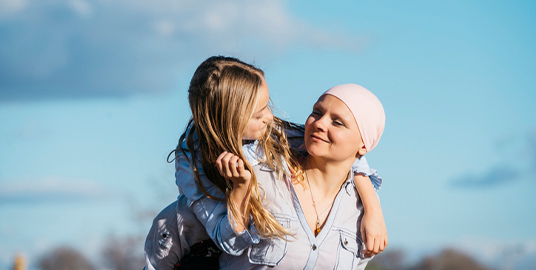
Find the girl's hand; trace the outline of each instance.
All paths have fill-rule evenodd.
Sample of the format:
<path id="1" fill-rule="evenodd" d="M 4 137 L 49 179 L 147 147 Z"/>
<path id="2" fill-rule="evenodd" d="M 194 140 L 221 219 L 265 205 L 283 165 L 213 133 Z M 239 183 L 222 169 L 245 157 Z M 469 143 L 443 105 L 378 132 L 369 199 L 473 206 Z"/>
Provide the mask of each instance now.
<path id="1" fill-rule="evenodd" d="M 363 251 L 364 257 L 371 257 L 382 252 L 386 247 L 388 243 L 387 235 L 387 231 L 380 203 L 370 179 L 362 173 L 354 173 L 354 183 L 363 203 L 364 215 L 362 220 L 360 229 L 363 240 L 365 244 L 365 248 Z"/>
<path id="2" fill-rule="evenodd" d="M 361 224 L 361 234 L 366 247 L 366 249 L 362 251 L 365 257 L 371 257 L 382 252 L 388 244 L 387 231 L 381 208 L 379 208 L 372 211 L 365 211 Z"/>
<path id="3" fill-rule="evenodd" d="M 237 213 L 234 215 L 230 214 L 232 218 L 236 222 L 233 228 L 237 232 L 241 232 L 247 229 L 247 224 L 249 224 L 249 216 L 250 214 L 248 205 L 250 193 L 250 181 L 252 176 L 251 172 L 245 169 L 243 160 L 231 153 L 225 151 L 216 159 L 216 166 L 220 174 L 224 177 L 231 180 L 233 183 L 233 187 L 228 198 L 238 206 Z"/>
<path id="4" fill-rule="evenodd" d="M 237 185 L 248 184 L 251 179 L 251 172 L 245 169 L 244 165 L 244 161 L 237 156 L 231 153 L 225 151 L 216 159 L 216 166 L 221 176 L 231 180 L 235 188 Z"/>

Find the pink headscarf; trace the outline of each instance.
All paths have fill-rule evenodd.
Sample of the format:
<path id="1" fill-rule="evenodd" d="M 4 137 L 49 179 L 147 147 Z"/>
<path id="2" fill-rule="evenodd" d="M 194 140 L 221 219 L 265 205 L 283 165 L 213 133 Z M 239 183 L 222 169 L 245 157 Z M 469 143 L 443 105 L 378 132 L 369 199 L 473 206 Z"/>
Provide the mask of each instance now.
<path id="1" fill-rule="evenodd" d="M 368 153 L 378 144 L 384 129 L 385 123 L 385 113 L 382 105 L 378 98 L 373 93 L 361 86 L 354 84 L 346 84 L 332 87 L 320 96 L 331 95 L 336 97 L 342 101 L 351 111 L 358 126 L 363 141 Z"/>

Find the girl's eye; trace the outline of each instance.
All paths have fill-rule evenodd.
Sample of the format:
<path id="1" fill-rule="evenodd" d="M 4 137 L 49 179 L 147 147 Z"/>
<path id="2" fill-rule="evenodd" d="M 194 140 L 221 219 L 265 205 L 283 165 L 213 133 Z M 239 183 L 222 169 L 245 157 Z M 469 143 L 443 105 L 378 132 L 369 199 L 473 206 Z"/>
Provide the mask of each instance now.
<path id="1" fill-rule="evenodd" d="M 270 113 L 270 110 L 267 106 L 266 108 L 259 112 L 255 113 L 252 117 L 253 119 L 258 120 L 262 119 L 269 111 Z"/>
<path id="2" fill-rule="evenodd" d="M 255 113 L 252 117 L 253 119 L 258 120 L 262 118 L 263 114 L 261 112 L 259 113 Z"/>

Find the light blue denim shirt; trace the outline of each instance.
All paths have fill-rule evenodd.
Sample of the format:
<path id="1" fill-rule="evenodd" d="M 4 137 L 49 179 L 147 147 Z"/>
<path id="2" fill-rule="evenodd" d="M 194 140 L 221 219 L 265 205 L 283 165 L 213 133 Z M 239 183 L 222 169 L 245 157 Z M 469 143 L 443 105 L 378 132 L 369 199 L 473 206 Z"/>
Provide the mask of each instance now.
<path id="1" fill-rule="evenodd" d="M 363 206 L 353 182 L 353 178 L 351 175 L 342 186 L 335 199 L 332 208 L 322 229 L 316 237 L 308 224 L 291 182 L 287 179 L 279 180 L 278 175 L 263 163 L 257 163 L 253 168 L 262 191 L 267 201 L 264 205 L 282 225 L 286 227 L 292 234 L 284 239 L 276 238 L 261 238 L 259 243 L 253 244 L 247 251 L 238 256 L 233 256 L 223 253 L 220 257 L 220 269 L 350 269 L 363 270 L 370 259 L 361 256 L 364 247 L 360 232 L 361 221 L 363 214 Z"/>
<path id="2" fill-rule="evenodd" d="M 144 250 L 145 256 L 145 265 L 144 270 L 173 270 L 175 265 L 179 262 L 182 257 L 190 251 L 190 247 L 202 241 L 209 239 L 205 229 L 195 216 L 193 212 L 189 209 L 187 201 L 185 196 L 179 196 L 177 200 L 162 210 L 154 219 L 149 232 L 146 238 Z"/>
<path id="3" fill-rule="evenodd" d="M 208 235 L 223 252 L 233 255 L 240 255 L 245 249 L 254 244 L 259 242 L 259 238 L 256 234 L 256 229 L 251 221 L 248 229 L 237 234 L 233 231 L 228 218 L 226 201 L 218 201 L 206 197 L 196 183 L 193 173 L 185 156 L 181 155 L 176 159 L 176 181 L 180 194 L 184 195 L 187 199 L 188 206 L 197 218 L 206 229 Z M 200 179 L 202 184 L 208 193 L 217 198 L 225 198 L 224 193 L 210 183 L 199 164 L 198 166 Z"/>
<path id="4" fill-rule="evenodd" d="M 222 252 L 220 259 L 220 269 L 273 269 L 364 269 L 369 260 L 361 257 L 363 246 L 360 233 L 360 224 L 363 213 L 363 208 L 351 176 L 343 184 L 334 201 L 331 211 L 321 232 L 315 237 L 306 220 L 297 196 L 291 183 L 287 178 L 280 180 L 277 174 L 269 168 L 262 162 L 256 162 L 253 168 L 262 192 L 266 199 L 264 205 L 284 227 L 293 234 L 284 238 L 261 238 L 246 231 L 238 237 L 231 233 L 228 239 L 234 239 L 234 242 L 224 243 L 234 250 L 239 238 L 247 234 L 249 238 L 254 237 L 254 243 L 245 244 L 247 252 L 242 252 L 238 255 L 230 255 Z M 154 219 L 153 225 L 147 237 L 145 246 L 146 270 L 171 270 L 184 254 L 188 252 L 191 245 L 209 237 L 203 226 L 194 216 L 185 195 L 180 195 L 177 201 L 166 208 Z M 226 227 L 228 224 L 220 223 L 219 226 Z"/>
<path id="5" fill-rule="evenodd" d="M 260 239 L 256 234 L 256 229 L 251 218 L 248 229 L 237 234 L 233 231 L 228 219 L 226 202 L 213 200 L 206 197 L 196 183 L 194 176 L 187 159 L 179 149 L 175 160 L 176 169 L 176 183 L 179 190 L 179 194 L 183 194 L 187 198 L 188 206 L 206 229 L 209 236 L 221 250 L 228 254 L 237 256 L 252 245 L 259 243 Z M 362 159 L 357 159 L 351 169 L 356 173 L 363 173 L 370 178 L 376 190 L 380 188 L 383 180 L 377 175 L 377 171 L 369 167 L 365 157 L 360 158 Z M 258 141 L 253 143 L 244 145 L 243 150 L 248 160 L 252 166 L 258 165 L 263 159 L 263 153 L 262 148 L 257 149 Z M 200 180 L 208 193 L 218 198 L 225 198 L 224 194 L 211 183 L 203 172 L 201 164 L 198 164 Z M 287 129 L 286 132 L 291 146 L 297 147 L 303 143 L 303 128 Z M 180 148 L 187 149 L 185 141 L 181 141 Z M 187 152 L 188 158 L 191 158 L 191 153 Z"/>

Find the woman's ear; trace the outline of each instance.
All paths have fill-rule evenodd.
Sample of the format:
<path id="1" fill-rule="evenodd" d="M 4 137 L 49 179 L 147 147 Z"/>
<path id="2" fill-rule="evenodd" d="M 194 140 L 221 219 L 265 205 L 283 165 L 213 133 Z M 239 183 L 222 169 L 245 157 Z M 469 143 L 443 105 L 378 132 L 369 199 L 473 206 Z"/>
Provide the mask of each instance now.
<path id="1" fill-rule="evenodd" d="M 365 155 L 367 152 L 367 148 L 366 150 L 365 145 L 364 145 L 358 150 L 357 154 L 357 158 L 358 157 Z"/>

